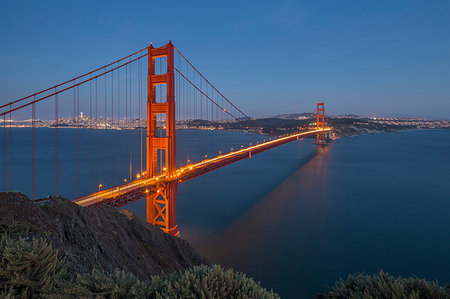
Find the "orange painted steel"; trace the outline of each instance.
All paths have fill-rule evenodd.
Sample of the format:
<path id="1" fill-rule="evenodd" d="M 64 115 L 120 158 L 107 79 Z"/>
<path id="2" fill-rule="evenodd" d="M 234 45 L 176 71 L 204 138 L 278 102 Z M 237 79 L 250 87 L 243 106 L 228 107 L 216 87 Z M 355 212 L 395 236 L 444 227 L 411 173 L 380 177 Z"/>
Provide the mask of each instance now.
<path id="1" fill-rule="evenodd" d="M 321 132 L 327 133 L 331 132 L 332 128 L 325 128 L 322 130 L 315 130 L 291 134 L 269 141 L 242 149 L 210 159 L 205 160 L 179 168 L 170 176 L 166 173 L 158 174 L 157 176 L 138 179 L 121 185 L 85 196 L 73 201 L 82 206 L 93 206 L 110 205 L 116 207 L 121 207 L 127 204 L 138 200 L 144 197 L 156 196 L 162 193 L 167 196 L 171 197 L 171 194 L 167 194 L 167 185 L 171 183 L 182 183 L 241 160 L 246 159 L 257 154 L 284 144 L 297 140 L 301 138 L 313 136 Z"/>
<path id="2" fill-rule="evenodd" d="M 146 162 L 147 178 L 151 178 L 158 175 L 158 158 L 161 159 L 165 156 L 165 163 L 161 170 L 169 177 L 175 173 L 176 169 L 176 146 L 175 123 L 175 100 L 174 77 L 174 49 L 173 45 L 170 41 L 167 45 L 159 48 L 153 48 L 152 44 L 148 49 L 147 102 L 147 131 Z M 158 187 L 155 193 L 146 195 L 147 201 L 147 221 L 158 226 L 167 233 L 174 235 L 178 235 L 176 220 L 176 205 L 177 181 L 168 181 Z M 164 74 L 155 74 L 155 59 L 164 57 L 167 62 L 167 72 Z M 156 98 L 156 87 L 160 84 L 166 85 L 166 101 L 159 103 Z M 162 127 L 158 135 L 157 114 L 165 114 L 165 135 Z"/>
<path id="3" fill-rule="evenodd" d="M 318 102 L 317 105 L 317 114 L 316 129 L 319 130 L 323 130 L 325 127 L 325 114 L 324 103 L 322 102 Z M 317 133 L 317 144 L 320 145 L 325 144 L 325 133 L 323 132 L 319 133 Z"/>

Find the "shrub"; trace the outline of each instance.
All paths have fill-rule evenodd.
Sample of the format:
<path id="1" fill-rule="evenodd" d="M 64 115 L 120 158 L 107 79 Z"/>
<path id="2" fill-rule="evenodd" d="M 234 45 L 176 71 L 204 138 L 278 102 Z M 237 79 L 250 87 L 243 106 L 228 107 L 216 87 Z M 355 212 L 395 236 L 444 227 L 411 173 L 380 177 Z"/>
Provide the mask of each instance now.
<path id="1" fill-rule="evenodd" d="M 30 241 L 21 238 L 15 239 L 4 233 L 0 239 L 0 298 L 15 298 L 231 298 L 278 298 L 278 295 L 264 289 L 252 279 L 247 277 L 242 273 L 237 273 L 232 270 L 225 270 L 218 266 L 211 267 L 203 265 L 194 267 L 182 272 L 167 275 L 153 276 L 150 281 L 142 281 L 132 274 L 119 271 L 109 274 L 103 273 L 95 270 L 89 274 L 70 276 L 64 263 L 64 259 L 58 258 L 58 250 L 54 249 L 47 240 L 34 238 Z"/>
<path id="2" fill-rule="evenodd" d="M 78 275 L 77 281 L 74 287 L 66 293 L 76 297 L 95 297 L 118 298 L 278 298 L 278 295 L 264 289 L 250 278 L 248 278 L 242 273 L 236 273 L 231 270 L 224 271 L 220 266 L 211 267 L 203 265 L 201 266 L 196 266 L 185 271 L 173 274 L 152 277 L 151 281 L 141 281 L 132 274 L 127 274 L 121 271 L 116 271 L 113 275 L 109 275 L 97 272 L 87 275 Z"/>
<path id="3" fill-rule="evenodd" d="M 94 270 L 91 274 L 77 275 L 76 282 L 67 284 L 65 290 L 66 297 L 81 298 L 87 298 L 91 297 L 98 298 L 150 298 L 152 294 L 152 285 L 148 282 L 139 280 L 137 277 L 132 274 L 117 270 L 111 274 L 104 273 Z"/>
<path id="4" fill-rule="evenodd" d="M 156 278 L 152 280 L 154 288 L 159 296 L 166 298 L 279 298 L 279 296 L 272 291 L 268 291 L 262 287 L 252 279 L 247 277 L 244 273 L 235 272 L 231 269 L 225 270 L 219 266 L 210 267 L 205 265 L 196 266 L 176 275 L 172 275 L 166 278 L 163 283 Z"/>
<path id="5" fill-rule="evenodd" d="M 63 265 L 63 261 L 58 258 L 58 250 L 53 249 L 51 244 L 42 239 L 32 239 L 30 242 L 23 239 L 14 240 L 7 235 L 3 234 L 0 238 L 0 296 L 18 296 L 22 297 L 31 296 L 31 294 L 48 293 L 52 293 L 60 282 L 67 279 L 67 272 Z"/>
<path id="6" fill-rule="evenodd" d="M 408 278 L 399 277 L 395 278 L 382 271 L 377 275 L 372 276 L 361 274 L 349 275 L 347 279 L 338 281 L 329 293 L 318 295 L 317 298 L 349 298 L 353 299 L 362 298 L 366 299 L 373 298 L 406 298 L 410 299 L 445 298 L 450 298 L 450 294 L 449 289 L 439 286 L 437 282 L 432 282 L 412 277 Z"/>

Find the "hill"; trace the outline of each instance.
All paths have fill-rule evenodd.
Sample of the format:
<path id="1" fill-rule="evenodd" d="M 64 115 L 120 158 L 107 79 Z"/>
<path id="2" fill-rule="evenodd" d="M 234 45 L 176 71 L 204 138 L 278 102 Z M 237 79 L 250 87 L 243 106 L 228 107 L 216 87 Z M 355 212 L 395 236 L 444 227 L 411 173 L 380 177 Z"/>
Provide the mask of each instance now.
<path id="1" fill-rule="evenodd" d="M 196 252 L 194 248 L 185 240 L 168 235 L 131 212 L 126 210 L 117 210 L 111 207 L 99 207 L 83 208 L 64 198 L 59 197 L 37 201 L 32 201 L 23 194 L 16 192 L 2 192 L 0 196 L 0 233 L 7 233 L 13 237 L 20 237 L 26 239 L 44 237 L 51 242 L 54 247 L 59 250 L 60 255 L 64 257 L 72 272 L 87 273 L 95 269 L 107 272 L 111 272 L 117 269 L 132 273 L 142 279 L 147 279 L 151 276 L 162 272 L 169 273 L 186 269 L 196 265 L 209 264 L 207 260 Z"/>

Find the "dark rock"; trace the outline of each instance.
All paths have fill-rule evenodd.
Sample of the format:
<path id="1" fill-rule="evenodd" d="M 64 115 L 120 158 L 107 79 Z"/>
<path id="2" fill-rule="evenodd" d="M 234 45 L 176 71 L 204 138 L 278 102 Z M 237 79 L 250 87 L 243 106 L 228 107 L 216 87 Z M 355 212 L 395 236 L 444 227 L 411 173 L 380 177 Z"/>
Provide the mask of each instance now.
<path id="1" fill-rule="evenodd" d="M 0 230 L 23 237 L 43 236 L 50 240 L 65 258 L 74 272 L 88 272 L 95 268 L 105 271 L 111 271 L 118 268 L 133 273 L 142 279 L 147 279 L 152 275 L 172 272 L 201 264 L 208 264 L 207 260 L 196 252 L 187 241 L 164 233 L 158 228 L 148 223 L 142 218 L 127 210 L 117 210 L 109 206 L 87 208 L 81 207 L 62 197 L 46 198 L 42 200 L 32 201 L 22 194 L 17 192 L 1 192 L 0 197 Z"/>

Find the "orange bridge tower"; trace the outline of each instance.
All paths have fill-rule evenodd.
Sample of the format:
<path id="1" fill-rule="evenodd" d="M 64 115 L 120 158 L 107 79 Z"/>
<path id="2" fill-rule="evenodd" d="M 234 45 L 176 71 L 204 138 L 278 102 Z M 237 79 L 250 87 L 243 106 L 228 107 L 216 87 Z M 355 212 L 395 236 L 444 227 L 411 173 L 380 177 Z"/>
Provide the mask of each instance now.
<path id="1" fill-rule="evenodd" d="M 176 147 L 175 124 L 175 100 L 174 67 L 174 45 L 170 42 L 166 45 L 159 48 L 154 48 L 151 44 L 148 50 L 147 100 L 147 126 L 146 149 L 146 163 L 147 177 L 150 178 L 160 173 L 165 172 L 167 178 L 174 176 L 176 169 Z M 158 226 L 165 232 L 174 235 L 178 235 L 178 231 L 176 221 L 176 205 L 177 183 L 176 179 L 160 183 L 156 194 L 147 195 L 147 221 Z M 167 69 L 166 73 L 160 74 L 155 74 L 155 58 L 165 59 L 167 63 Z M 166 97 L 165 101 L 157 102 L 156 91 L 156 87 L 161 84 L 166 86 Z M 165 131 L 162 126 L 158 131 L 157 114 L 165 115 Z M 158 173 L 158 159 L 161 159 L 161 165 Z"/>
<path id="2" fill-rule="evenodd" d="M 325 114 L 324 103 L 322 102 L 317 102 L 317 116 L 316 129 L 319 130 L 323 130 L 325 127 L 324 123 L 325 121 Z M 322 145 L 325 144 L 325 133 L 322 132 L 317 134 L 317 143 L 318 145 Z"/>

